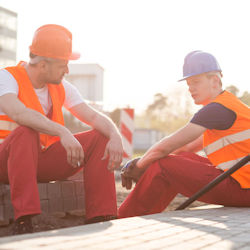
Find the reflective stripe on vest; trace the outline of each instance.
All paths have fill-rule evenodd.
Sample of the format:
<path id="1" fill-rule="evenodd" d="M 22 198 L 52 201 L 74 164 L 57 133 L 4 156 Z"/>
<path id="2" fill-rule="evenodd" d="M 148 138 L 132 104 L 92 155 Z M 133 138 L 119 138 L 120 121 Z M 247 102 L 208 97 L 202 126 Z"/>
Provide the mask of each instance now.
<path id="1" fill-rule="evenodd" d="M 236 114 L 236 118 L 234 122 L 231 127 L 225 130 L 207 129 L 204 133 L 204 148 L 210 162 L 219 169 L 226 171 L 232 167 L 250 152 L 250 110 L 248 106 L 244 104 L 236 97 L 232 94 L 226 91 L 224 91 L 213 100 L 214 103 L 218 103 L 222 105 L 226 108 L 232 111 Z M 234 173 L 233 172 L 232 177 L 240 184 L 241 188 L 250 188 L 250 164 L 246 164 Z"/>
<path id="2" fill-rule="evenodd" d="M 27 63 L 21 62 L 16 66 L 4 68 L 15 78 L 19 88 L 18 94 L 18 98 L 26 107 L 34 110 L 40 113 L 45 116 L 45 114 L 39 99 L 35 91 L 27 73 L 24 66 Z M 48 89 L 52 104 L 51 116 L 49 118 L 54 122 L 64 125 L 64 121 L 63 117 L 62 108 L 65 98 L 65 91 L 64 87 L 62 83 L 58 84 L 53 84 L 47 83 Z M 14 122 L 6 115 L 0 115 L 0 138 L 4 138 L 8 136 L 11 131 L 19 126 Z M 40 134 L 40 143 L 42 147 L 47 148 L 53 143 L 61 139 L 57 136 L 53 136 L 46 134 Z"/>
<path id="3" fill-rule="evenodd" d="M 3 120 L 0 120 L 0 129 L 2 130 L 6 130 L 11 131 L 15 129 L 19 126 L 17 123 Z"/>
<path id="4" fill-rule="evenodd" d="M 246 156 L 242 157 L 241 157 L 237 159 L 222 163 L 216 166 L 217 169 L 220 169 L 224 171 L 231 168 L 232 167 L 242 159 Z M 247 162 L 244 166 L 248 165 L 248 164 Z"/>
<path id="5" fill-rule="evenodd" d="M 218 150 L 230 144 L 231 144 L 242 141 L 248 139 L 250 139 L 250 129 L 243 131 L 233 134 L 223 137 L 216 141 L 210 144 L 204 148 L 204 150 L 207 156 L 208 156 Z"/>

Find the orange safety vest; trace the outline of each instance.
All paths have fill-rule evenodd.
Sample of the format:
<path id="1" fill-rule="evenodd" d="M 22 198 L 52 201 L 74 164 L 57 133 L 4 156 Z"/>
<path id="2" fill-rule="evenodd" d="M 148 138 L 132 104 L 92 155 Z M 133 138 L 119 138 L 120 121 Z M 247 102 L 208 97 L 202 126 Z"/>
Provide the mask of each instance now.
<path id="1" fill-rule="evenodd" d="M 28 108 L 34 109 L 44 115 L 45 115 L 44 111 L 32 85 L 32 84 L 24 67 L 24 62 L 20 62 L 17 66 L 4 68 L 9 72 L 10 72 L 17 82 L 19 87 L 19 91 L 18 96 L 19 100 Z M 62 108 L 64 102 L 65 96 L 65 91 L 62 83 L 58 84 L 59 85 L 53 84 L 48 84 L 48 89 L 52 102 L 52 110 L 50 119 L 55 122 L 64 125 L 64 121 L 63 117 Z M 0 115 L 0 140 L 2 140 L 8 136 L 10 132 L 19 126 L 17 123 L 12 120 L 6 115 Z M 59 139 L 59 137 L 45 134 L 40 134 L 40 142 L 43 149 L 45 149 L 53 143 Z"/>
<path id="2" fill-rule="evenodd" d="M 235 164 L 250 153 L 250 110 L 248 106 L 244 104 L 230 92 L 225 91 L 214 99 L 212 102 L 219 103 L 236 113 L 236 119 L 232 127 L 226 130 L 222 130 L 208 129 L 204 132 L 203 141 L 204 150 L 209 159 L 215 167 L 224 171 L 228 170 Z M 242 188 L 250 188 L 250 164 L 247 163 L 233 174 L 232 173 L 232 177 L 237 180 L 240 184 Z"/>

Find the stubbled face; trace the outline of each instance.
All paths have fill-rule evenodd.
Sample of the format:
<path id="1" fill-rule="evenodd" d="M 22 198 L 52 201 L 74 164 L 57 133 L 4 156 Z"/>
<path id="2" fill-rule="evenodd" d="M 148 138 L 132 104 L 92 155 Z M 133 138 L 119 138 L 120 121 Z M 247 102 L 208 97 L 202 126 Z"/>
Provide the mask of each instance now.
<path id="1" fill-rule="evenodd" d="M 45 80 L 45 82 L 55 84 L 60 84 L 65 74 L 68 74 L 69 70 L 68 69 L 68 61 L 64 60 L 58 60 L 57 59 L 50 61 L 46 61 L 47 66 L 46 69 L 44 76 Z"/>
<path id="2" fill-rule="evenodd" d="M 201 74 L 199 75 L 193 76 L 186 79 L 187 85 L 188 85 L 189 91 L 196 105 L 205 105 L 212 101 L 214 98 L 213 88 L 214 84 L 214 77 L 210 77 L 208 78 L 205 74 Z"/>

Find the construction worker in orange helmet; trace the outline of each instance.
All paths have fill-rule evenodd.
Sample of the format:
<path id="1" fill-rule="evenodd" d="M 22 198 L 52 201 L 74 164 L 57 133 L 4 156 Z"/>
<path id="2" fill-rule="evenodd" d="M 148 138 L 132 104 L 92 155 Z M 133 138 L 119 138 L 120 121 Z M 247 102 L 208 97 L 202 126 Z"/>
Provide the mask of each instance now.
<path id="1" fill-rule="evenodd" d="M 41 213 L 37 182 L 48 182 L 54 180 L 62 180 L 74 174 L 83 168 L 85 191 L 86 223 L 109 220 L 117 216 L 116 196 L 113 170 L 121 165 L 123 150 L 121 136 L 115 125 L 108 117 L 89 106 L 84 100 L 78 90 L 74 86 L 64 79 L 65 74 L 69 73 L 68 64 L 69 60 L 77 60 L 81 54 L 72 51 L 72 35 L 70 31 L 61 25 L 49 24 L 36 29 L 30 49 L 30 59 L 28 63 L 20 62 L 17 66 L 7 67 L 0 70 L 0 159 L 1 163 L 0 170 L 0 182 L 9 183 L 11 191 L 11 201 L 14 208 L 15 221 L 12 234 L 28 233 L 33 232 L 32 217 Z M 91 126 L 92 130 L 73 135 L 64 125 L 62 106 L 67 109 L 82 122 L 86 123 Z"/>

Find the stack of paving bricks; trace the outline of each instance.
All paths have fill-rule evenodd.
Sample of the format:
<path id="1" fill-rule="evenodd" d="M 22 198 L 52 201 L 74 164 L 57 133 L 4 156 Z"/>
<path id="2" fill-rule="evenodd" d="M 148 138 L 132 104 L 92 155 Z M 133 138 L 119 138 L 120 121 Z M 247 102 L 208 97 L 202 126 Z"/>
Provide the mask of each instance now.
<path id="1" fill-rule="evenodd" d="M 38 187 L 40 196 L 41 208 L 43 213 L 53 214 L 70 212 L 78 210 L 84 212 L 85 209 L 84 198 L 83 174 L 81 170 L 80 172 L 68 179 L 63 181 L 57 181 L 46 183 L 38 183 Z M 10 198 L 10 186 L 5 184 L 0 183 L 0 223 L 5 224 L 9 222 L 9 220 L 14 218 L 13 209 Z"/>

